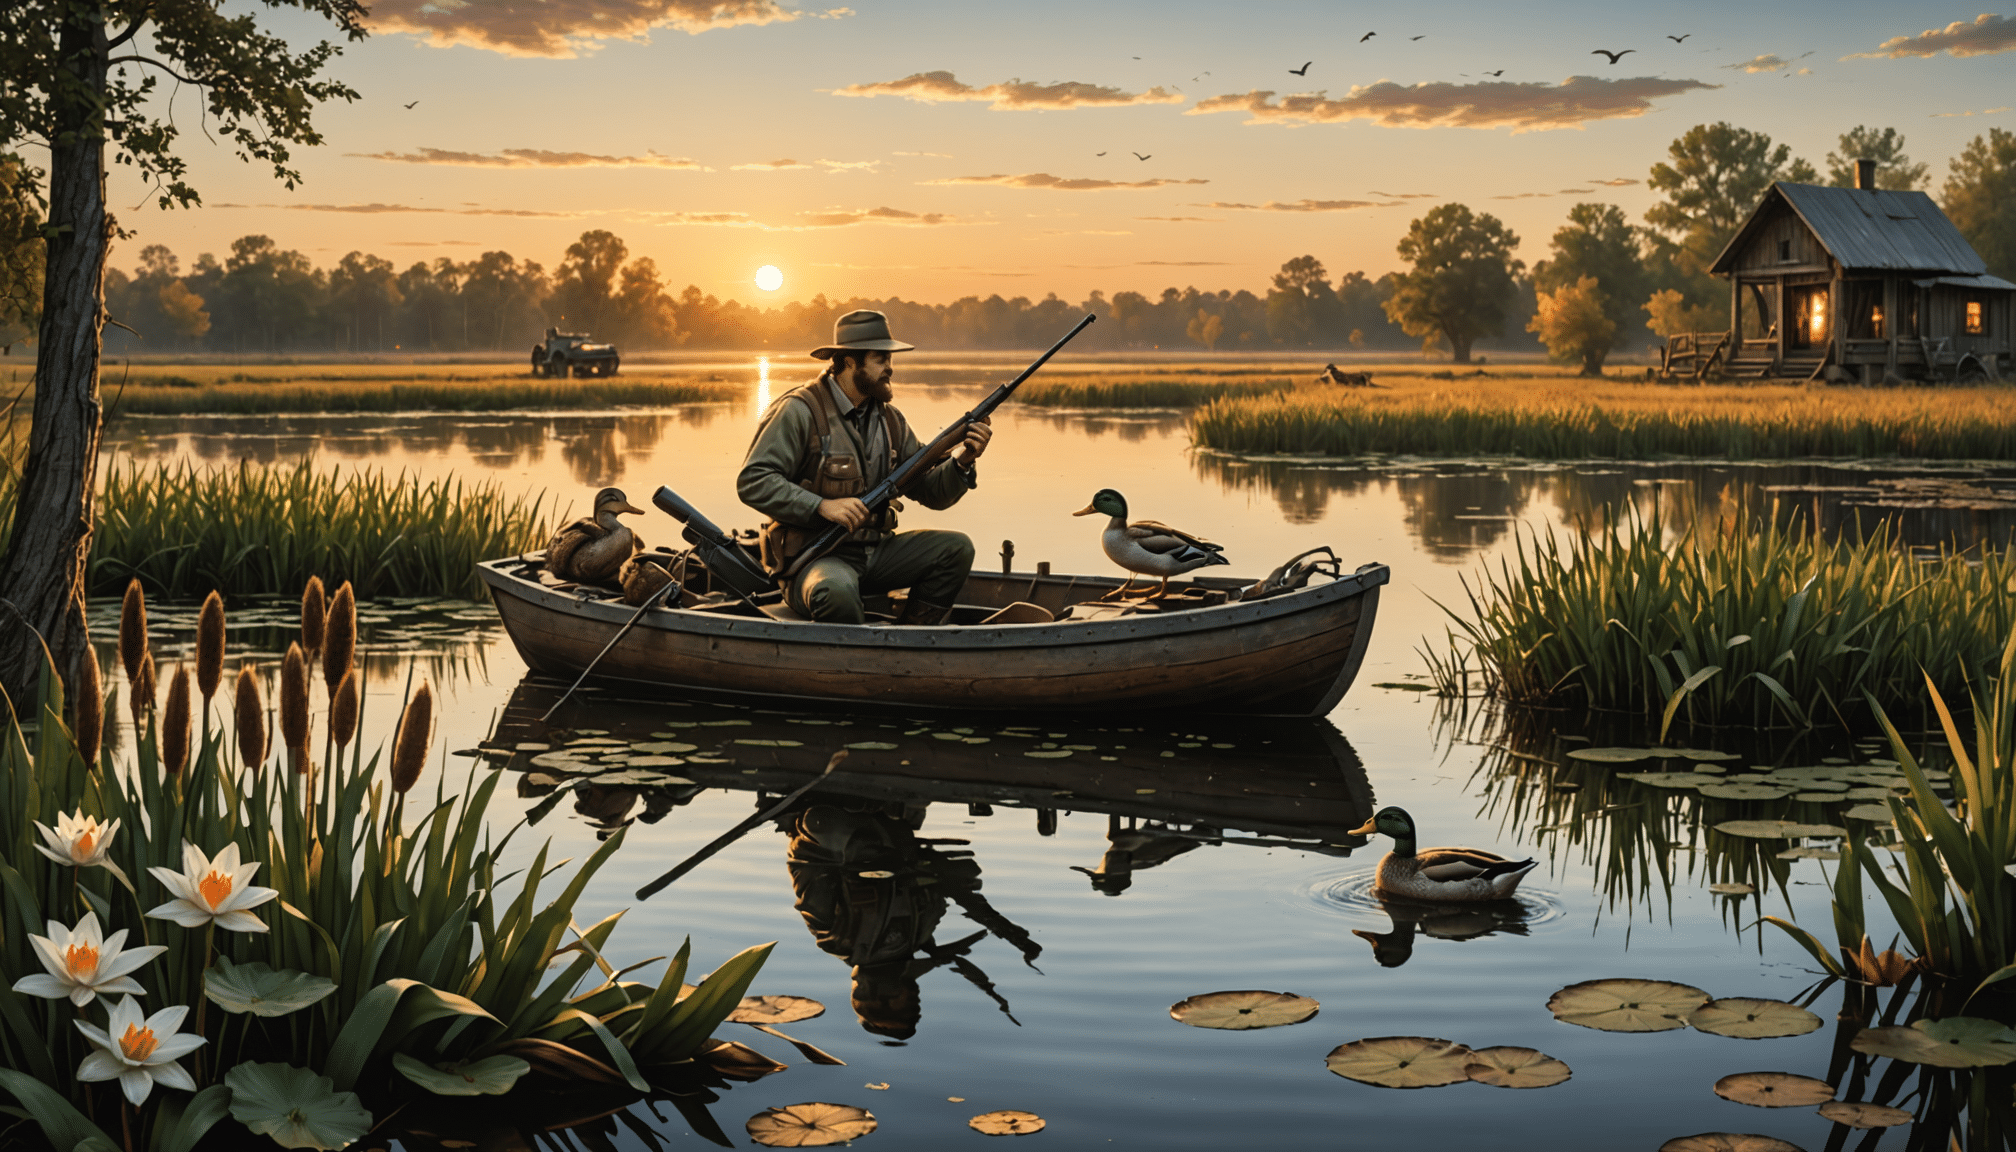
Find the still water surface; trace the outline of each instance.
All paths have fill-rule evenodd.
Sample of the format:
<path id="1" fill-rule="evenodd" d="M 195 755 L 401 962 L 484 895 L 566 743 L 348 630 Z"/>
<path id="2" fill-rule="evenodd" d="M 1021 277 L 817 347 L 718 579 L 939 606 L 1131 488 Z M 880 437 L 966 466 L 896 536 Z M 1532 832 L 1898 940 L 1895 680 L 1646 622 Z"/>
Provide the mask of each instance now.
<path id="1" fill-rule="evenodd" d="M 1505 727 L 1396 686 L 1422 679 L 1421 645 L 1444 632 L 1441 605 L 1462 603 L 1462 578 L 1508 555 L 1517 537 L 1636 507 L 1682 524 L 1772 502 L 1848 525 L 1876 481 L 1926 472 L 1810 465 L 1398 463 L 1342 467 L 1193 458 L 1176 414 L 1064 414 L 1007 409 L 975 492 L 948 513 L 912 508 L 905 525 L 968 530 L 985 564 L 1004 538 L 1015 541 L 1016 568 L 1107 573 L 1095 523 L 1067 515 L 1103 486 L 1128 494 L 1134 515 L 1165 520 L 1225 543 L 1233 574 L 1256 576 L 1315 544 L 1393 566 L 1365 670 L 1328 721 L 1249 724 L 1125 717 L 940 719 L 774 713 L 587 694 L 556 718 L 563 739 L 584 729 L 694 744 L 690 789 L 579 788 L 537 827 L 578 860 L 612 827 L 630 823 L 624 848 L 591 888 L 582 923 L 630 908 L 614 939 L 620 963 L 673 951 L 690 935 L 699 972 L 754 942 L 780 942 L 753 991 L 813 996 L 829 1011 L 784 1030 L 848 1061 L 844 1068 L 807 1065 L 781 1040 L 734 1036 L 793 1067 L 723 1094 L 711 1113 L 740 1145 L 742 1120 L 766 1107 L 815 1100 L 860 1104 L 881 1120 L 864 1146 L 929 1150 L 983 1142 L 965 1119 L 998 1108 L 1027 1109 L 1049 1120 L 1038 1141 L 1057 1148 L 1450 1147 L 1654 1149 L 1670 1137 L 1705 1131 L 1760 1132 L 1815 1150 L 1846 1134 L 1804 1108 L 1750 1109 L 1711 1092 L 1718 1077 L 1762 1069 L 1829 1077 L 1838 987 L 1812 1005 L 1829 1025 L 1805 1037 L 1745 1042 L 1688 1030 L 1625 1036 L 1556 1023 L 1544 1005 L 1565 984 L 1622 975 L 1679 980 L 1721 996 L 1794 997 L 1814 983 L 1811 960 L 1757 917 L 1790 914 L 1828 938 L 1823 862 L 1775 859 L 1778 842 L 1710 846 L 1700 826 L 1739 815 L 1827 817 L 1793 805 L 1713 802 L 1621 784 L 1604 767 L 1561 760 L 1564 734 L 1606 744 L 1646 739 L 1611 722 L 1562 715 Z M 503 483 L 579 512 L 599 486 L 626 487 L 635 503 L 664 482 L 727 525 L 754 523 L 733 500 L 733 478 L 762 402 L 796 382 L 757 364 L 747 401 L 653 412 L 121 420 L 107 432 L 107 462 L 317 460 Z M 447 697 L 439 741 L 448 751 L 551 738 L 534 721 L 554 689 L 534 683 L 485 606 L 400 603 L 366 607 L 371 677 L 366 728 L 386 730 L 412 667 Z M 1409 809 L 1428 844 L 1467 844 L 1541 861 L 1513 903 L 1454 909 L 1381 902 L 1369 882 L 1384 846 L 1343 835 L 1383 804 Z M 1322 1059 L 1338 1043 L 1393 1034 L 1539 1048 L 1575 1069 L 1567 1084 L 1530 1092 L 1466 1084 L 1408 1092 L 1332 1076 Z M 850 779 L 740 841 L 662 894 L 639 904 L 632 891 L 798 781 L 844 743 L 894 744 L 855 752 Z M 1300 993 L 1323 1004 L 1308 1023 L 1248 1033 L 1191 1029 L 1169 1019 L 1169 1006 L 1199 992 L 1252 988 Z M 1779 764 L 1881 752 L 1794 736 L 1695 731 L 1685 741 Z M 2009 511 L 1914 511 L 1902 525 L 1914 543 L 2008 538 Z M 925 371 L 898 381 L 900 403 L 920 430 L 947 423 L 979 393 Z M 284 648 L 284 605 L 234 605 L 234 645 Z M 527 776 L 492 809 L 501 826 L 539 803 L 552 780 Z M 638 527 L 647 543 L 673 542 L 672 522 L 653 511 Z M 1761 889 L 1748 899 L 1713 896 L 1706 886 L 1734 878 Z M 1855 1148 L 1905 1148 L 1903 1129 L 1852 1141 Z M 168 610 L 155 613 L 170 648 L 187 634 Z M 888 889 L 870 888 L 859 871 L 896 872 Z M 1963 472 L 2007 491 L 2009 471 Z M 693 1142 L 669 1108 L 666 1133 Z M 1072 757 L 1028 758 L 1046 742 Z"/>

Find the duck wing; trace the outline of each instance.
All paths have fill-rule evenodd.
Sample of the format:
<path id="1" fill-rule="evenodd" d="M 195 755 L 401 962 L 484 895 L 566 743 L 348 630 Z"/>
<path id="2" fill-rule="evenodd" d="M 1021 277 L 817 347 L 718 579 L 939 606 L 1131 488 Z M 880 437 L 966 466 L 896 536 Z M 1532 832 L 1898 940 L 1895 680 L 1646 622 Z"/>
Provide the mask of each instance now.
<path id="1" fill-rule="evenodd" d="M 1488 878 L 1522 871 L 1534 865 L 1532 860 L 1513 861 L 1483 850 L 1459 847 L 1426 848 L 1417 852 L 1418 870 L 1423 877 L 1440 882 L 1456 882 L 1478 878 Z"/>
<path id="2" fill-rule="evenodd" d="M 1147 551 L 1158 553 L 1174 552 L 1187 546 L 1209 552 L 1223 551 L 1223 546 L 1200 537 L 1151 520 L 1139 520 L 1129 524 L 1125 530 L 1129 539 Z"/>

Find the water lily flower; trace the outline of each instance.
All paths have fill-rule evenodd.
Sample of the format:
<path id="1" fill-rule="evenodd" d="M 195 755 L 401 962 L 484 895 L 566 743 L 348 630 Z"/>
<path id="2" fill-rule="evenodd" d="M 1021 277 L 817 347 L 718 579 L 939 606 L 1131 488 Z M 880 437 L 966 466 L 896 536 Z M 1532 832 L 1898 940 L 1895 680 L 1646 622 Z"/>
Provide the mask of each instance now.
<path id="1" fill-rule="evenodd" d="M 164 867 L 151 867 L 150 872 L 177 897 L 147 912 L 147 917 L 171 920 L 184 927 L 193 928 L 213 924 L 234 932 L 267 932 L 268 926 L 248 910 L 277 897 L 277 890 L 249 885 L 261 863 L 241 864 L 237 843 L 228 844 L 213 860 L 186 840 L 184 844 L 184 869 L 180 872 Z"/>
<path id="2" fill-rule="evenodd" d="M 144 1018 L 136 1001 L 129 995 L 109 1009 L 109 1029 L 101 1029 L 80 1020 L 75 1024 L 95 1049 L 80 1064 L 76 1076 L 83 1081 L 119 1080 L 126 1099 L 135 1106 L 145 1101 L 155 1083 L 193 1092 L 197 1087 L 191 1075 L 175 1061 L 206 1042 L 202 1036 L 178 1032 L 188 1009 L 184 1006 L 168 1007 Z"/>
<path id="3" fill-rule="evenodd" d="M 88 1005 L 97 995 L 144 994 L 145 989 L 128 975 L 168 949 L 163 946 L 150 945 L 126 950 L 123 946 L 128 932 L 122 929 L 104 938 L 95 912 L 88 912 L 72 930 L 55 921 L 48 921 L 48 937 L 29 935 L 29 940 L 48 973 L 25 976 L 13 985 L 15 991 L 51 999 L 69 998 L 78 1008 Z"/>
<path id="4" fill-rule="evenodd" d="M 38 821 L 34 823 L 46 844 L 34 846 L 39 852 L 58 863 L 82 868 L 106 864 L 110 844 L 121 822 L 115 818 L 108 824 L 102 824 L 94 817 L 79 813 L 58 813 L 56 829 L 52 830 Z"/>

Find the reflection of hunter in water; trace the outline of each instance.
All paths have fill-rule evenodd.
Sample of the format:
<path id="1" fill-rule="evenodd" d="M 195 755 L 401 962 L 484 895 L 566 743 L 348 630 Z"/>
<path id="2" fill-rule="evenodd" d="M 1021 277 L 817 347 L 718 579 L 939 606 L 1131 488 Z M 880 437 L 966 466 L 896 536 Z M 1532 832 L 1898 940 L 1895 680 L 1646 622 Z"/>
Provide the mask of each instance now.
<path id="1" fill-rule="evenodd" d="M 1109 896 L 1118 896 L 1132 886 L 1134 872 L 1162 864 L 1205 843 L 1215 843 L 1216 830 L 1199 826 L 1180 833 L 1153 822 L 1144 823 L 1134 818 L 1109 815 L 1107 838 L 1110 845 L 1096 868 L 1071 867 L 1089 877 L 1094 890 Z"/>
<path id="2" fill-rule="evenodd" d="M 852 1004 L 864 1030 L 902 1042 L 914 1034 L 922 1013 L 918 979 L 937 967 L 948 966 L 987 995 L 1014 1021 L 1007 1002 L 967 953 L 990 933 L 1017 949 L 1031 968 L 1042 947 L 980 896 L 980 868 L 963 840 L 917 837 L 928 806 L 835 798 L 813 801 L 779 819 L 780 828 L 790 836 L 787 859 L 798 908 L 820 949 L 845 960 L 853 969 Z M 944 945 L 934 939 L 949 902 L 955 904 L 982 930 Z"/>

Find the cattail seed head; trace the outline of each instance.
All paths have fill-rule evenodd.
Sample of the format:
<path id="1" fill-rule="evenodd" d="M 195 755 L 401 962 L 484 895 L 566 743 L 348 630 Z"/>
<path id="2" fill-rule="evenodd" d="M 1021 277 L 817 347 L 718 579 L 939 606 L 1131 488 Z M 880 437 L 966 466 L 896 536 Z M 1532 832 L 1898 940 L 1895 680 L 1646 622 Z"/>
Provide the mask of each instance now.
<path id="1" fill-rule="evenodd" d="M 391 783 L 395 792 L 402 794 L 408 791 L 417 780 L 426 761 L 433 723 L 433 700 L 430 686 L 423 682 L 406 706 L 395 737 L 391 768 Z"/>
<path id="2" fill-rule="evenodd" d="M 354 665 L 357 630 L 357 615 L 352 585 L 347 581 L 335 591 L 329 606 L 322 653 L 325 684 L 332 694 L 342 678 Z"/>
<path id="3" fill-rule="evenodd" d="M 301 601 L 301 645 L 305 652 L 311 656 L 320 650 L 324 642 L 328 611 L 324 586 L 319 576 L 310 576 Z"/>
<path id="4" fill-rule="evenodd" d="M 235 688 L 234 717 L 241 763 L 248 766 L 263 764 L 267 750 L 267 735 L 263 704 L 257 676 L 251 663 L 247 662 L 241 665 Z"/>
<path id="5" fill-rule="evenodd" d="M 179 776 L 186 767 L 190 753 L 191 723 L 191 702 L 190 679 L 186 667 L 178 665 L 171 682 L 164 714 L 161 735 L 161 750 L 164 767 L 170 776 Z"/>
<path id="6" fill-rule="evenodd" d="M 339 749 L 346 747 L 355 737 L 359 717 L 360 693 L 357 671 L 353 668 L 345 673 L 332 694 L 329 715 L 329 721 L 332 738 Z"/>
<path id="7" fill-rule="evenodd" d="M 129 684 L 138 684 L 141 662 L 148 648 L 146 612 L 144 591 L 137 578 L 129 581 L 123 597 L 119 634 L 119 646 L 121 659 Z"/>
<path id="8" fill-rule="evenodd" d="M 139 661 L 137 676 L 128 681 L 131 692 L 130 706 L 136 730 L 143 728 L 145 716 L 153 710 L 156 700 L 156 679 L 154 661 L 151 651 L 143 651 Z"/>
<path id="9" fill-rule="evenodd" d="M 77 674 L 71 691 L 72 719 L 72 732 L 80 757 L 88 768 L 97 768 L 102 743 L 104 724 L 104 693 L 101 668 L 94 648 L 87 640 L 79 656 Z"/>
<path id="10" fill-rule="evenodd" d="M 282 665 L 279 706 L 281 735 L 286 748 L 294 752 L 304 751 L 308 745 L 310 724 L 309 709 L 309 679 L 306 659 L 298 643 L 292 643 Z"/>
<path id="11" fill-rule="evenodd" d="M 212 699 L 221 683 L 225 651 L 225 613 L 221 597 L 214 589 L 204 601 L 200 614 L 197 638 L 197 686 L 206 705 Z"/>

